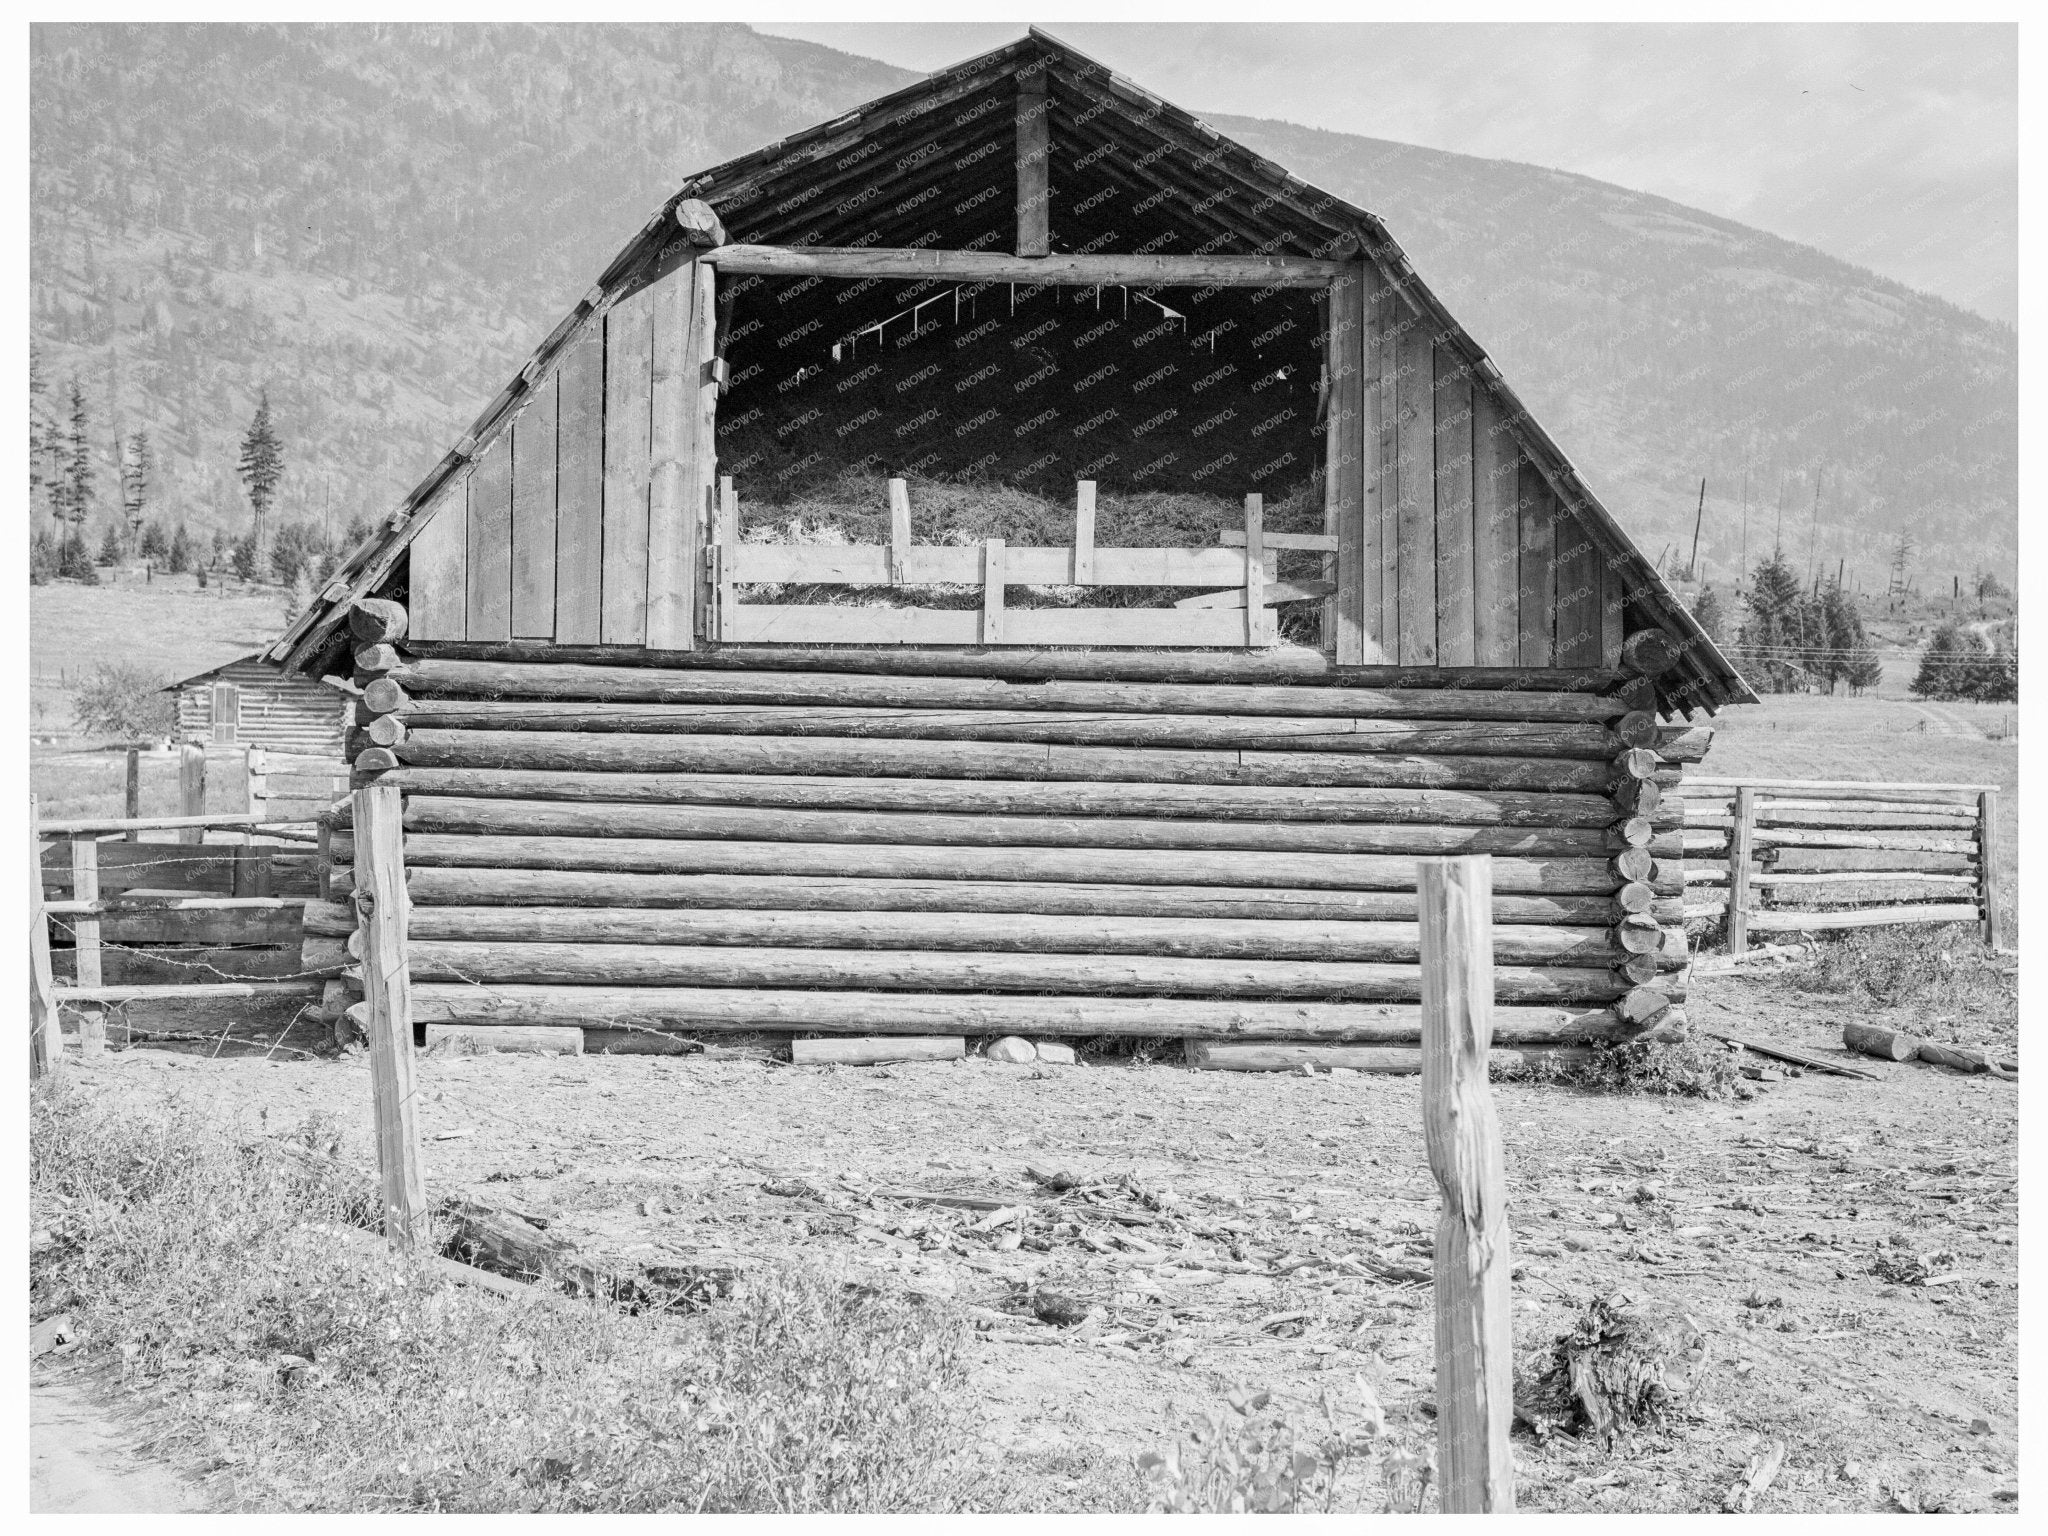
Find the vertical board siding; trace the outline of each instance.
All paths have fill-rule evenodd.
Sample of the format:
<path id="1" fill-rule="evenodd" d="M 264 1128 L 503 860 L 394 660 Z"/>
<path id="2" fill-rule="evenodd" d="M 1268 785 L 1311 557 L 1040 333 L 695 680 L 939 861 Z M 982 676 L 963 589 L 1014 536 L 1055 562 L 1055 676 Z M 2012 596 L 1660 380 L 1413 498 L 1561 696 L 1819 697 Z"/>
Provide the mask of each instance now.
<path id="1" fill-rule="evenodd" d="M 513 438 L 508 431 L 500 434 L 470 473 L 466 566 L 467 639 L 482 641 L 511 639 L 511 597 Z"/>
<path id="2" fill-rule="evenodd" d="M 1354 262 L 1328 292 L 1325 358 L 1329 373 L 1325 481 L 1326 527 L 1338 540 L 1333 656 L 1338 665 L 1365 665 L 1373 638 L 1366 622 L 1366 570 L 1373 569 L 1375 597 L 1377 571 L 1366 564 L 1367 522 L 1378 517 L 1374 478 L 1367 472 L 1368 433 L 1366 370 L 1373 355 L 1366 321 L 1369 266 Z"/>
<path id="3" fill-rule="evenodd" d="M 1626 593 L 1626 578 L 1616 560 L 1603 556 L 1598 563 L 1601 580 L 1601 665 L 1610 668 L 1620 666 L 1624 629 L 1623 605 Z"/>
<path id="4" fill-rule="evenodd" d="M 469 475 L 466 470 L 445 481 L 421 516 L 427 521 L 408 547 L 408 633 L 415 638 L 435 640 L 461 640 L 466 638 L 467 491 Z"/>
<path id="5" fill-rule="evenodd" d="M 709 600 L 701 584 L 702 553 L 717 497 L 716 409 L 720 391 L 715 364 L 720 354 L 721 334 L 729 331 L 731 312 L 729 304 L 721 323 L 716 268 L 700 260 L 691 264 L 677 279 L 690 283 L 690 323 L 683 354 L 685 381 L 682 396 L 684 413 L 680 439 L 682 512 L 690 580 L 687 628 L 681 644 L 690 644 L 689 635 L 704 627 L 700 615 Z"/>
<path id="6" fill-rule="evenodd" d="M 1491 391 L 1479 386 L 1472 391 L 1474 476 L 1474 665 L 1515 667 L 1519 658 L 1519 514 L 1518 457 L 1514 438 Z"/>
<path id="7" fill-rule="evenodd" d="M 1518 460 L 1520 550 L 1519 555 L 1519 664 L 1526 667 L 1550 667 L 1555 665 L 1554 642 L 1556 579 L 1554 502 L 1549 487 L 1533 464 L 1523 457 Z"/>
<path id="8" fill-rule="evenodd" d="M 1363 287 L 1355 308 L 1362 339 L 1351 355 L 1359 367 L 1358 390 L 1359 419 L 1354 439 L 1360 488 L 1361 574 L 1359 601 L 1361 651 L 1364 664 L 1383 664 L 1391 658 L 1394 648 L 1386 621 L 1383 573 L 1385 524 L 1392 493 L 1381 474 L 1381 359 L 1386 342 L 1384 301 L 1387 286 L 1376 265 L 1362 264 Z"/>
<path id="9" fill-rule="evenodd" d="M 511 637 L 523 639 L 548 639 L 554 637 L 556 569 L 557 419 L 557 382 L 552 374 L 535 387 L 534 396 L 513 427 L 513 481 L 511 547 Z"/>
<path id="10" fill-rule="evenodd" d="M 685 460 L 696 435 L 690 429 L 689 351 L 695 266 L 691 263 L 659 279 L 651 288 L 650 471 L 645 640 L 652 649 L 688 649 L 692 643 L 695 612 L 695 543 L 686 522 L 695 522 L 695 509 L 687 506 Z"/>
<path id="11" fill-rule="evenodd" d="M 1397 386 L 1401 334 L 1418 322 L 1389 283 L 1377 292 L 1373 325 L 1376 341 L 1377 362 L 1373 409 L 1377 437 L 1376 476 L 1379 506 L 1377 533 L 1379 592 L 1377 633 L 1387 662 L 1398 661 L 1400 624 L 1397 427 L 1399 398 Z"/>
<path id="12" fill-rule="evenodd" d="M 1475 649 L 1475 515 L 1472 383 L 1469 367 L 1446 346 L 1437 346 L 1435 350 L 1436 565 L 1437 663 L 1444 666 L 1473 666 Z"/>
<path id="13" fill-rule="evenodd" d="M 646 637 L 652 312 L 652 290 L 644 289 L 619 300 L 605 316 L 605 409 L 603 439 L 603 524 L 601 638 L 607 644 L 640 645 Z"/>
<path id="14" fill-rule="evenodd" d="M 1427 666 L 1437 663 L 1436 539 L 1437 499 L 1434 414 L 1435 394 L 1434 348 L 1427 324 L 1411 315 L 1399 336 L 1396 396 L 1398 415 L 1396 435 L 1398 511 L 1399 664 Z"/>
<path id="15" fill-rule="evenodd" d="M 594 644 L 600 641 L 603 533 L 604 346 L 601 326 L 593 326 L 565 355 L 557 376 L 558 395 L 555 612 L 553 638 L 560 644 Z"/>
<path id="16" fill-rule="evenodd" d="M 1561 667 L 1598 666 L 1601 647 L 1598 553 L 1580 521 L 1567 513 L 1556 519 L 1557 616 L 1554 648 L 1555 664 Z"/>

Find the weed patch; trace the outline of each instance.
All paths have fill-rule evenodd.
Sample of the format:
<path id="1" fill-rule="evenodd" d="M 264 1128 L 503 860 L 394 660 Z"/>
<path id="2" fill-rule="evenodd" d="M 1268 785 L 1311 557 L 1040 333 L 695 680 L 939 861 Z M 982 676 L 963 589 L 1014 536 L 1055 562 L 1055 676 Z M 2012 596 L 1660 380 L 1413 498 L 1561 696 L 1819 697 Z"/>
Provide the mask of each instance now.
<path id="1" fill-rule="evenodd" d="M 473 1292 L 388 1249 L 361 1229 L 370 1213 L 320 1172 L 233 1139 L 188 1104 L 140 1115 L 111 1113 L 63 1076 L 38 1085 L 31 1100 L 31 1318 L 70 1311 L 87 1351 L 118 1365 L 127 1385 L 146 1397 L 156 1450 L 217 1475 L 217 1498 L 235 1509 L 609 1512 L 959 1510 L 993 1495 L 989 1480 L 969 1470 L 949 1395 L 963 1383 L 965 1327 L 954 1314 L 806 1270 L 767 1271 L 744 1282 L 731 1300 L 690 1318 L 644 1316 Z"/>
<path id="2" fill-rule="evenodd" d="M 1557 1083 L 1601 1092 L 1722 1099 L 1752 1097 L 1753 1091 L 1743 1079 L 1733 1054 L 1719 1041 L 1692 1037 L 1676 1042 L 1640 1040 L 1598 1049 L 1591 1057 L 1581 1060 L 1559 1060 L 1538 1055 L 1526 1066 L 1506 1075 L 1520 1081 Z"/>

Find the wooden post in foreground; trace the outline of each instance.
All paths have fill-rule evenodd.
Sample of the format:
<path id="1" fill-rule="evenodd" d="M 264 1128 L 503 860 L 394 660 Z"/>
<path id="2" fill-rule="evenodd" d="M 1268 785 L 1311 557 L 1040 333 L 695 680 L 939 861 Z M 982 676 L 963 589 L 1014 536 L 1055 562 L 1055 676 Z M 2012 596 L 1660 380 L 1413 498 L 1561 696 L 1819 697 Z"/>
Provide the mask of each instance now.
<path id="1" fill-rule="evenodd" d="M 1993 949 L 2006 948 L 2008 931 L 2003 911 L 2005 892 L 2003 873 L 1997 858 L 1996 826 L 2000 793 L 1996 790 L 1979 791 L 1977 836 L 1979 863 L 1980 900 L 1983 914 L 1983 936 L 1986 946 Z"/>
<path id="2" fill-rule="evenodd" d="M 1504 1155 L 1487 1079 L 1493 1000 L 1490 859 L 1482 857 L 1418 860 L 1421 952 L 1423 1116 L 1428 1159 L 1443 1199 L 1435 1243 L 1436 1381 L 1440 1502 L 1443 1513 L 1513 1513 L 1511 1293 Z"/>
<path id="3" fill-rule="evenodd" d="M 103 984 L 100 917 L 82 913 L 72 918 L 74 944 L 75 986 L 95 989 Z M 82 904 L 99 901 L 98 841 L 92 834 L 71 837 L 72 898 Z M 100 1004 L 90 1003 L 78 1007 L 78 1031 L 81 1056 L 97 1056 L 103 1052 L 105 1043 L 105 1010 Z"/>
<path id="4" fill-rule="evenodd" d="M 54 986 L 47 920 L 44 910 L 43 879 L 40 842 L 36 832 L 38 809 L 36 796 L 30 794 L 30 851 L 29 950 L 30 1071 L 32 1079 L 54 1070 L 62 1059 L 62 1039 Z"/>
<path id="5" fill-rule="evenodd" d="M 197 742 L 185 742 L 181 748 L 180 773 L 180 814 L 189 817 L 203 816 L 206 811 L 206 757 L 204 745 Z M 204 829 L 197 827 L 179 829 L 178 840 L 184 843 L 199 843 L 204 841 Z"/>
<path id="6" fill-rule="evenodd" d="M 1755 789 L 1744 785 L 1736 790 L 1728 848 L 1727 948 L 1730 955 L 1744 954 L 1748 947 L 1748 921 L 1751 896 L 1751 864 L 1755 809 Z"/>
<path id="7" fill-rule="evenodd" d="M 413 1078 L 413 1046 L 406 939 L 408 904 L 403 866 L 400 792 L 396 785 L 371 785 L 353 792 L 355 847 L 355 901 L 363 940 L 362 970 L 385 1233 L 394 1246 L 411 1249 L 426 1235 L 427 1205 L 419 1162 Z"/>
<path id="8" fill-rule="evenodd" d="M 141 754 L 139 749 L 130 747 L 126 753 L 126 770 L 124 804 L 124 816 L 131 820 L 141 819 L 140 802 Z M 140 830 L 130 830 L 125 836 L 125 842 L 140 842 Z"/>

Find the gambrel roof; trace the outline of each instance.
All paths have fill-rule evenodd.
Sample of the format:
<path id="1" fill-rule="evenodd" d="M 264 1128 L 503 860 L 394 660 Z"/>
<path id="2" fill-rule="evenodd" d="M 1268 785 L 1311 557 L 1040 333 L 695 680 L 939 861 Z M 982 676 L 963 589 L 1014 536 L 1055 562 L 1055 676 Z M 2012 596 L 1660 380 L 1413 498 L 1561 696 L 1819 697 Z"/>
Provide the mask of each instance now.
<path id="1" fill-rule="evenodd" d="M 435 491 L 481 454 L 567 347 L 619 296 L 684 241 L 675 210 L 688 198 L 710 204 L 732 241 L 779 246 L 909 245 L 987 249 L 987 206 L 1013 211 L 1018 77 L 1043 74 L 1055 147 L 1052 250 L 1348 258 L 1364 253 L 1430 328 L 1435 341 L 1461 355 L 1513 428 L 1524 452 L 1622 581 L 1639 617 L 1676 641 L 1681 659 L 1657 684 L 1666 707 L 1688 712 L 1756 697 L 1501 376 L 1484 351 L 1443 307 L 1376 216 L 1300 178 L 1034 27 L 1026 36 L 821 124 L 690 177 L 661 205 L 453 449 L 372 537 L 350 554 L 317 601 L 266 653 L 297 668 L 312 667 L 335 642 L 349 605 L 379 590 L 433 511 Z M 1090 228 L 1088 211 L 1120 194 L 1115 230 Z"/>

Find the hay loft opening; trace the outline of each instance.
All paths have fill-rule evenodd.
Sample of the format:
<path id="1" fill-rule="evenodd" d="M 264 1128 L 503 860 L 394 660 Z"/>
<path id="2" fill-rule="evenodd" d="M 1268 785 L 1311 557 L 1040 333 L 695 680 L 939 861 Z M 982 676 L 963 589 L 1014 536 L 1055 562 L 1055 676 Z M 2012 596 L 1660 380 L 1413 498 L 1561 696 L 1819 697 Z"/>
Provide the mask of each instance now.
<path id="1" fill-rule="evenodd" d="M 1254 490 L 1275 506 L 1301 490 L 1320 467 L 1323 322 L 1317 293 L 1299 290 L 1096 287 L 744 277 L 732 281 L 727 392 L 719 403 L 719 467 L 766 504 L 778 504 L 849 471 L 995 484 L 1068 500 L 1076 480 L 1095 480 L 1104 491 L 1154 491 L 1206 496 L 1232 505 Z"/>

